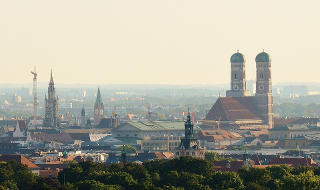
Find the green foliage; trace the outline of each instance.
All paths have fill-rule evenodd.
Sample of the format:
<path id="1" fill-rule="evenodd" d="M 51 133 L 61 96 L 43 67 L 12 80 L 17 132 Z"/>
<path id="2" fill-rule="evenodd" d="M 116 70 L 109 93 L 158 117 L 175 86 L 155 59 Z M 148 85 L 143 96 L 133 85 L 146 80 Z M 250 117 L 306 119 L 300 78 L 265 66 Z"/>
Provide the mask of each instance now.
<path id="1" fill-rule="evenodd" d="M 215 173 L 207 179 L 207 183 L 212 189 L 221 190 L 226 189 L 230 189 L 239 190 L 244 188 L 244 186 L 242 180 L 237 173 L 233 172 L 217 172 Z"/>
<path id="2" fill-rule="evenodd" d="M 121 186 L 117 185 L 106 185 L 100 182 L 93 180 L 86 180 L 84 181 L 80 181 L 77 185 L 78 190 L 89 190 L 87 189 L 92 190 L 121 190 Z"/>
<path id="3" fill-rule="evenodd" d="M 205 155 L 205 160 L 207 160 L 211 162 L 216 161 L 220 161 L 231 160 L 233 159 L 226 158 L 222 156 L 220 156 L 215 152 L 207 152 Z"/>
<path id="4" fill-rule="evenodd" d="M 284 165 L 278 166 L 273 166 L 262 169 L 254 168 L 242 168 L 237 172 L 217 172 L 210 161 L 197 159 L 189 157 L 179 158 L 180 159 L 150 161 L 146 162 L 141 165 L 132 163 L 124 164 L 113 164 L 107 165 L 99 163 L 87 162 L 83 162 L 69 165 L 64 170 L 59 173 L 58 178 L 42 178 L 31 173 L 28 168 L 15 162 L 0 162 L 0 190 L 4 189 L 43 190 L 74 190 L 91 189 L 98 190 L 102 189 L 113 190 L 210 190 L 292 190 L 313 190 L 320 189 L 320 172 L 319 168 L 303 167 L 292 168 Z"/>

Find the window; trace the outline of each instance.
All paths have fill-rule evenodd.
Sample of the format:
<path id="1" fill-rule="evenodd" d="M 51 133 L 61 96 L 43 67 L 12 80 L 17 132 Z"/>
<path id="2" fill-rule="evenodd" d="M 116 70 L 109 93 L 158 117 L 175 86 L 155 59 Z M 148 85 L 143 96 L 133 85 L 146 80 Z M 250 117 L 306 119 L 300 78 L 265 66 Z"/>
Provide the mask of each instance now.
<path id="1" fill-rule="evenodd" d="M 237 79 L 237 74 L 235 72 L 234 77 L 234 79 Z"/>
<path id="2" fill-rule="evenodd" d="M 260 72 L 259 78 L 262 79 L 264 78 L 264 75 L 261 73 Z"/>

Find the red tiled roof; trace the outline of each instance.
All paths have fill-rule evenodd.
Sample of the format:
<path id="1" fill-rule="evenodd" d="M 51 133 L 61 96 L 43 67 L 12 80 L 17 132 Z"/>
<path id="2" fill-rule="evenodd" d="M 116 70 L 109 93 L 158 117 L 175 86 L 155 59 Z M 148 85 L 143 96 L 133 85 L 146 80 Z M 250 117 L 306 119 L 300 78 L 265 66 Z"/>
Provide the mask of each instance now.
<path id="1" fill-rule="evenodd" d="M 225 130 L 221 130 L 217 129 L 218 130 L 203 130 L 198 133 L 198 138 L 201 140 L 205 140 L 209 142 L 213 142 L 217 141 L 224 140 L 232 139 L 241 138 L 241 136 L 236 136 L 236 135 L 229 132 Z"/>
<path id="2" fill-rule="evenodd" d="M 220 97 L 215 103 L 208 113 L 205 120 L 226 121 L 248 120 L 262 120 L 262 118 L 257 114 L 259 113 L 256 109 L 254 105 L 252 97 Z"/>
<path id="3" fill-rule="evenodd" d="M 243 161 L 241 160 L 234 161 L 230 161 L 224 160 L 226 161 L 214 161 L 214 165 L 216 170 L 221 171 L 235 171 L 235 172 L 243 166 Z"/>
<path id="4" fill-rule="evenodd" d="M 156 157 L 156 159 L 164 160 L 162 159 L 170 159 L 174 157 L 174 154 L 170 152 L 156 152 L 154 153 Z"/>
<path id="5" fill-rule="evenodd" d="M 302 118 L 275 118 L 274 121 L 274 125 L 277 126 L 286 126 L 290 124 L 308 124 L 310 125 L 315 124 L 320 120 L 317 118 L 304 118 L 300 117 Z"/>
<path id="6" fill-rule="evenodd" d="M 4 161 L 7 162 L 11 161 L 15 161 L 22 164 L 22 165 L 26 165 L 29 169 L 38 169 L 39 167 L 33 163 L 28 159 L 25 156 L 21 155 L 1 155 L 0 157 L 0 161 Z"/>
<path id="7" fill-rule="evenodd" d="M 295 167 L 300 166 L 311 166 L 316 164 L 315 161 L 310 158 L 275 158 L 271 160 L 270 159 L 269 165 L 285 165 L 283 164 L 291 165 Z"/>

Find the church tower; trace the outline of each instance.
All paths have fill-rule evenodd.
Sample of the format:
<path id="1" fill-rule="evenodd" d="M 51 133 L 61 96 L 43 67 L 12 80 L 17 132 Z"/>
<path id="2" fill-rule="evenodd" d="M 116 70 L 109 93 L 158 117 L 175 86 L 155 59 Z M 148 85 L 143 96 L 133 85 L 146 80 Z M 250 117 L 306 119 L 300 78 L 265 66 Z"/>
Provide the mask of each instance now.
<path id="1" fill-rule="evenodd" d="M 230 90 L 227 91 L 226 94 L 227 97 L 239 97 L 248 96 L 250 95 L 249 91 L 246 90 L 246 84 L 245 65 L 245 59 L 244 55 L 238 52 L 234 54 L 233 54 L 230 59 L 231 65 L 231 85 Z"/>
<path id="2" fill-rule="evenodd" d="M 86 119 L 85 112 L 85 108 L 83 107 L 81 111 L 81 118 L 80 125 L 81 127 L 85 127 L 86 125 Z"/>
<path id="3" fill-rule="evenodd" d="M 271 57 L 267 53 L 263 51 L 257 55 L 255 60 L 256 62 L 256 95 L 255 93 L 256 98 L 256 102 L 259 110 L 262 114 L 262 118 L 266 121 L 264 122 L 269 125 L 269 129 L 273 127 L 273 100 L 272 91 L 271 70 Z"/>
<path id="4" fill-rule="evenodd" d="M 181 140 L 181 141 L 179 146 L 176 152 L 176 157 L 179 157 L 190 156 L 204 159 L 205 153 L 206 152 L 200 145 L 200 141 L 196 138 L 194 136 L 194 126 L 192 121 L 191 120 L 191 116 L 189 110 L 188 112 L 187 119 L 185 122 L 185 136 L 179 140 Z"/>
<path id="5" fill-rule="evenodd" d="M 48 89 L 48 96 L 45 96 L 45 113 L 44 126 L 47 127 L 57 127 L 58 123 L 58 98 L 55 93 L 55 89 L 52 72 L 51 70 L 51 75 L 49 84 Z"/>
<path id="6" fill-rule="evenodd" d="M 104 116 L 104 104 L 103 104 L 100 92 L 100 89 L 98 88 L 97 96 L 96 101 L 94 107 L 94 123 L 95 125 L 99 125 L 100 121 Z"/>

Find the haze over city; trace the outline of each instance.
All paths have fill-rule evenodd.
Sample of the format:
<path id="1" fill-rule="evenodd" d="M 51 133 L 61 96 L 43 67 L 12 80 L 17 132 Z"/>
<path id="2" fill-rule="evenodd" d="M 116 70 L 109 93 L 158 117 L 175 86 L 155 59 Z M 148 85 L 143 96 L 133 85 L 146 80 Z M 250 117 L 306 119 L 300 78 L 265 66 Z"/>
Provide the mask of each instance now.
<path id="1" fill-rule="evenodd" d="M 63 1 L 45 1 L 41 0 L 25 1 L 0 1 L 0 62 L 3 66 L 1 70 L 0 83 L 22 83 L 31 82 L 30 70 L 36 65 L 39 74 L 38 79 L 39 83 L 48 81 L 51 67 L 54 74 L 56 83 L 79 84 L 212 84 L 228 83 L 230 68 L 230 56 L 238 50 L 246 56 L 247 80 L 255 80 L 255 56 L 264 49 L 271 55 L 273 71 L 273 83 L 292 82 L 319 82 L 316 77 L 319 69 L 318 59 L 320 39 L 320 13 L 318 9 L 320 2 L 316 0 L 303 1 L 281 0 L 255 1 L 247 0 L 209 1 L 170 0 L 160 1 L 141 0 L 133 1 L 129 0 L 121 1 L 81 1 L 77 0 Z"/>

